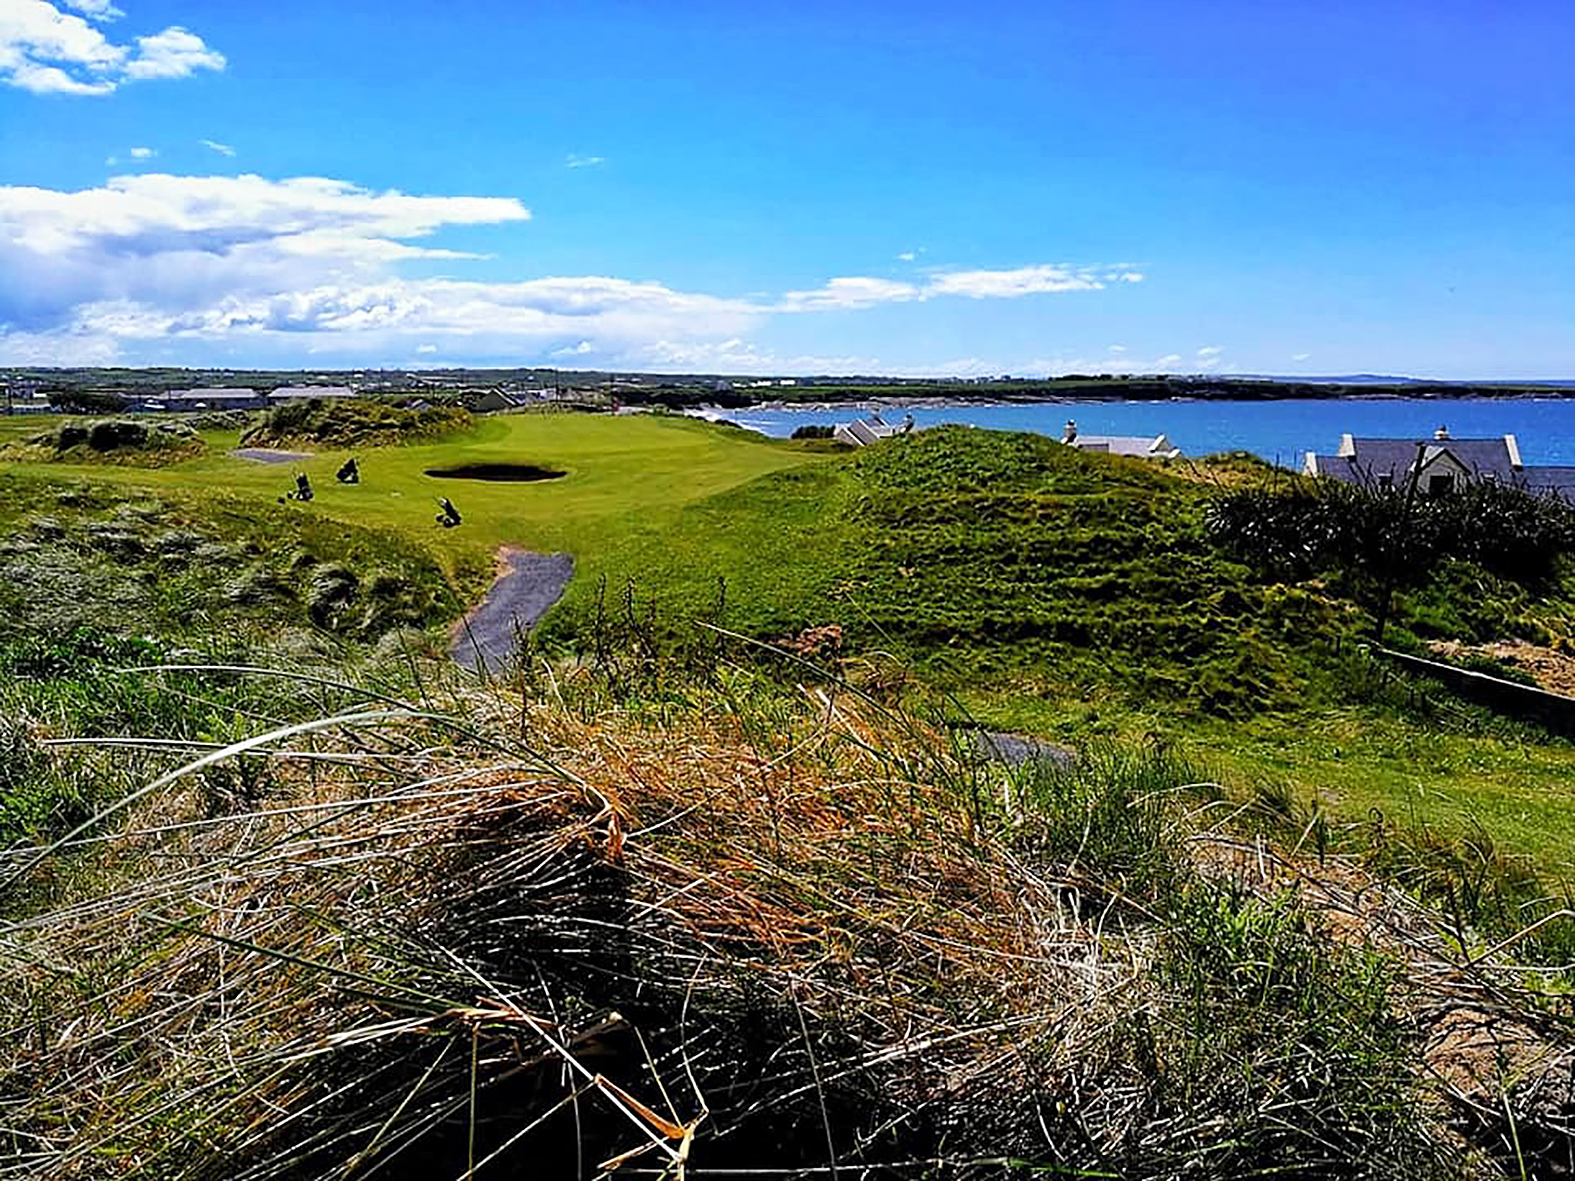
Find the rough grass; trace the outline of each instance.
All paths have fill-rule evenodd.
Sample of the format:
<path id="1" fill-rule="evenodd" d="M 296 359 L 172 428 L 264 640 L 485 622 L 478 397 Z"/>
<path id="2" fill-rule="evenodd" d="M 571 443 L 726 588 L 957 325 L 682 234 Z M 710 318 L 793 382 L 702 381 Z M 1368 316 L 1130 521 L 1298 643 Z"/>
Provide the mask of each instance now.
<path id="1" fill-rule="evenodd" d="M 395 533 L 325 519 L 289 506 L 175 492 L 140 494 L 115 483 L 48 482 L 0 476 L 0 606 L 5 610 L 0 635 L 17 630 L 69 631 L 82 625 L 141 634 L 198 638 L 241 625 L 312 624 L 344 636 L 370 640 L 395 627 L 423 627 L 449 620 L 461 606 L 433 555 Z M 332 565 L 349 573 L 349 586 L 325 602 L 315 573 Z"/>
<path id="2" fill-rule="evenodd" d="M 284 402 L 265 411 L 260 422 L 242 434 L 243 445 L 265 447 L 307 446 L 317 448 L 375 447 L 430 439 L 467 430 L 474 421 L 463 407 L 443 405 L 412 408 L 385 402 L 360 399 L 310 399 Z"/>
<path id="3" fill-rule="evenodd" d="M 107 464 L 149 467 L 167 466 L 201 455 L 206 445 L 196 429 L 187 423 L 147 418 L 68 419 L 0 448 L 0 457 L 10 462 L 33 462 Z"/>
<path id="4" fill-rule="evenodd" d="M 1132 696 L 1161 697 L 1173 706 L 1226 714 L 1287 704 L 1304 661 L 1297 648 L 1315 629 L 1346 628 L 1340 607 L 1304 590 L 1266 588 L 1217 552 L 1202 533 L 1200 488 L 1142 463 L 1083 454 L 1041 437 L 945 427 L 894 440 L 838 462 L 776 474 L 687 508 L 670 529 L 635 544 L 619 564 L 644 571 L 639 585 L 672 614 L 709 598 L 718 572 L 729 580 L 730 624 L 755 635 L 786 638 L 807 627 L 837 624 L 851 648 L 895 650 L 943 684 L 966 685 L 1026 669 L 1063 692 L 1113 686 Z M 584 628 L 593 604 L 572 597 L 549 625 L 549 633 L 568 636 Z"/>
<path id="5" fill-rule="evenodd" d="M 1447 1113 L 1418 1072 L 1421 1040 L 1396 1001 L 1398 962 L 1329 941 L 1299 902 L 1201 878 L 1188 862 L 1187 769 L 1115 753 L 1076 772 L 989 769 L 940 735 L 833 682 L 800 689 L 724 663 L 655 697 L 621 695 L 585 669 L 557 668 L 537 696 L 459 688 L 429 669 L 395 717 L 385 696 L 336 689 L 323 729 L 265 738 L 267 782 L 256 799 L 202 793 L 195 763 L 127 802 L 101 843 L 12 852 L 2 987 L 11 1024 L 0 1066 L 8 1155 L 19 1175 L 161 1177 L 601 1175 L 614 1161 L 671 1174 L 745 1168 L 761 1175 L 998 1176 L 1010 1170 L 1131 1177 L 1493 1177 L 1499 1167 L 1445 1127 Z"/>

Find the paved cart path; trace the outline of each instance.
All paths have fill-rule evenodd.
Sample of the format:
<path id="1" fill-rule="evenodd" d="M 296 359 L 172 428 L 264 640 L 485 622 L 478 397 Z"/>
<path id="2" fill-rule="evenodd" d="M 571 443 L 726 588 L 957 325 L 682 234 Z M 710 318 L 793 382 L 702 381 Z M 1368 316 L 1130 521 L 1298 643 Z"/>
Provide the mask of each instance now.
<path id="1" fill-rule="evenodd" d="M 475 672 L 496 672 L 503 669 L 515 651 L 519 633 L 529 630 L 563 594 L 574 571 L 573 555 L 566 553 L 550 554 L 505 547 L 498 552 L 500 574 L 483 600 L 454 629 L 449 650 L 456 662 Z"/>
<path id="2" fill-rule="evenodd" d="M 311 453 L 290 451 L 268 448 L 240 448 L 230 452 L 235 457 L 268 464 L 282 464 L 314 457 Z"/>

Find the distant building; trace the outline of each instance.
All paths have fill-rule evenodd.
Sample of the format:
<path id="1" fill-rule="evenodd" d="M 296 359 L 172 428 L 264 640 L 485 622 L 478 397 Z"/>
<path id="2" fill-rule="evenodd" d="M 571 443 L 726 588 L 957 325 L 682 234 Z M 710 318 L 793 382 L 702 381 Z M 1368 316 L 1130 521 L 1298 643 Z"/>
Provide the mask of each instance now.
<path id="1" fill-rule="evenodd" d="M 150 409 L 155 404 L 161 404 L 164 409 L 171 411 L 223 410 L 245 410 L 263 408 L 267 400 L 261 392 L 249 388 L 233 387 L 211 387 L 167 391 L 156 403 L 145 403 Z"/>
<path id="2" fill-rule="evenodd" d="M 351 398 L 356 395 L 349 386 L 313 385 L 311 386 L 289 386 L 275 388 L 268 397 L 268 401 L 276 403 L 317 398 L 318 399 Z"/>
<path id="3" fill-rule="evenodd" d="M 1081 450 L 1152 459 L 1170 460 L 1180 458 L 1183 452 L 1174 447 L 1165 434 L 1149 437 L 1095 436 L 1082 435 L 1078 431 L 1075 421 L 1068 420 L 1061 441 L 1065 444 Z"/>
<path id="4" fill-rule="evenodd" d="M 853 447 L 864 447 L 896 435 L 910 433 L 914 427 L 913 415 L 908 414 L 900 426 L 894 426 L 886 423 L 878 412 L 872 412 L 868 419 L 856 419 L 849 423 L 837 425 L 832 433 L 834 441 Z"/>
<path id="5" fill-rule="evenodd" d="M 1575 500 L 1575 467 L 1523 464 L 1516 435 L 1468 439 L 1454 439 L 1443 426 L 1427 439 L 1361 438 L 1345 433 L 1334 456 L 1306 452 L 1303 473 L 1383 488 L 1404 488 L 1415 478 L 1417 490 L 1429 495 L 1445 494 L 1474 479 L 1500 482 L 1540 494 L 1554 494 Z"/>
<path id="6" fill-rule="evenodd" d="M 531 395 L 517 395 L 499 388 L 494 388 L 482 392 L 467 399 L 468 408 L 473 412 L 482 413 L 502 411 L 517 408 L 532 399 Z"/>

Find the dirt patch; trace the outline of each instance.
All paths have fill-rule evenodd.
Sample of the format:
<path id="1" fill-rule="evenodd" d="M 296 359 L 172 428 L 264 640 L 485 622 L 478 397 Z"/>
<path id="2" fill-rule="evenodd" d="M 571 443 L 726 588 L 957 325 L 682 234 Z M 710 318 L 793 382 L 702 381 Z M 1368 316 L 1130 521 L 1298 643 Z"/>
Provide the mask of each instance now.
<path id="1" fill-rule="evenodd" d="M 566 472 L 532 465 L 504 463 L 482 463 L 439 469 L 427 469 L 424 474 L 431 477 L 446 479 L 462 479 L 495 482 L 532 482 L 562 478 Z"/>
<path id="2" fill-rule="evenodd" d="M 238 458 L 268 464 L 283 464 L 313 458 L 312 453 L 266 448 L 242 448 L 231 451 L 231 455 Z"/>
<path id="3" fill-rule="evenodd" d="M 1480 645 L 1468 645 L 1453 641 L 1440 641 L 1428 645 L 1433 653 L 1451 663 L 1461 663 L 1466 656 L 1477 656 L 1518 669 L 1534 678 L 1540 687 L 1551 692 L 1575 697 L 1575 656 L 1549 648 L 1524 643 L 1503 641 Z"/>
<path id="4" fill-rule="evenodd" d="M 450 654 L 457 663 L 473 671 L 483 673 L 501 671 L 515 654 L 521 633 L 526 632 L 561 598 L 574 571 L 573 555 L 565 553 L 548 554 L 505 547 L 498 554 L 499 575 L 484 600 L 456 626 L 451 637 Z"/>

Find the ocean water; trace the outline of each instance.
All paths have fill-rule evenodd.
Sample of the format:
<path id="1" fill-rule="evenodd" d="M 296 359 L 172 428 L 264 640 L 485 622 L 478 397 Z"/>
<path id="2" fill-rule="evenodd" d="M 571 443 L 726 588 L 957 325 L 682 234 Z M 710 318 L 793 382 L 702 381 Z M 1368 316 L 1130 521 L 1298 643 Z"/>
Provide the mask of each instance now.
<path id="1" fill-rule="evenodd" d="M 919 428 L 954 422 L 992 429 L 1030 431 L 1060 437 L 1067 419 L 1076 420 L 1080 434 L 1150 436 L 1163 433 L 1187 455 L 1195 457 L 1228 450 L 1246 450 L 1272 462 L 1300 468 L 1305 451 L 1333 454 L 1344 431 L 1360 436 L 1422 438 L 1444 425 L 1455 438 L 1516 435 L 1524 462 L 1575 464 L 1575 398 L 1449 399 L 1359 398 L 1260 402 L 1182 400 L 1155 402 L 1064 401 L 1032 404 L 886 406 L 881 410 L 887 422 L 899 423 L 910 408 Z M 834 424 L 868 412 L 867 407 L 823 406 L 747 408 L 713 415 L 774 437 L 786 437 L 805 424 Z"/>

